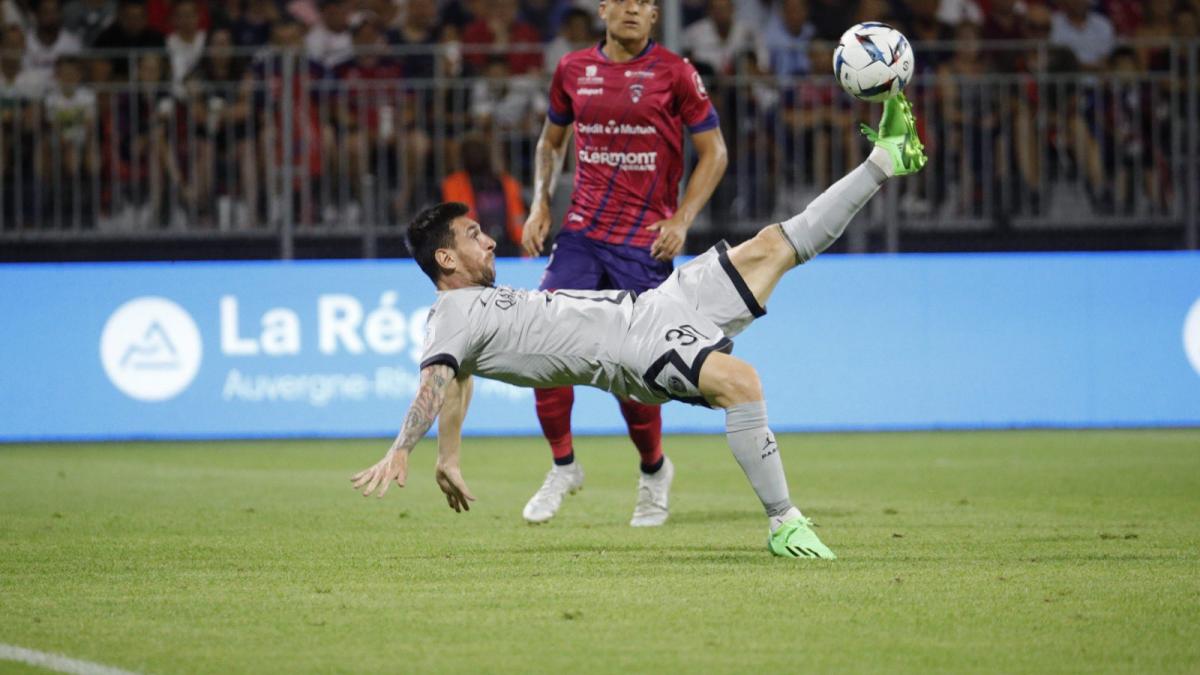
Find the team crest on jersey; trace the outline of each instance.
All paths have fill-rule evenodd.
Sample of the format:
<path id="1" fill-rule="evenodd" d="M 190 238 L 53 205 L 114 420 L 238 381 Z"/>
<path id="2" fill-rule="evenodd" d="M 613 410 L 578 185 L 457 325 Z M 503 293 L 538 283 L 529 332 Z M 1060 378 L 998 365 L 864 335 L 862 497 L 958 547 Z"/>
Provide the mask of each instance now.
<path id="1" fill-rule="evenodd" d="M 631 99 L 633 103 L 638 103 L 642 97 L 644 92 L 644 85 L 640 84 L 631 84 L 629 90 Z"/>

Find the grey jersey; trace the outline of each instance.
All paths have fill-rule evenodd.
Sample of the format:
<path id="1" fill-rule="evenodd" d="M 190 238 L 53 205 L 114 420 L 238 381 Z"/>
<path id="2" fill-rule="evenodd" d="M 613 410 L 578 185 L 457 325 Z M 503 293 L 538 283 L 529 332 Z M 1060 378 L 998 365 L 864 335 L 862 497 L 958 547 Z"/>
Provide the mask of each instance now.
<path id="1" fill-rule="evenodd" d="M 618 358 L 630 326 L 634 296 L 626 291 L 530 291 L 503 287 L 476 287 L 440 292 L 429 314 L 422 367 L 442 362 L 456 369 L 521 386 L 543 387 L 569 385 L 589 385 L 608 390 L 620 396 L 631 396 Z"/>
<path id="2" fill-rule="evenodd" d="M 764 312 L 731 262 L 723 243 L 675 270 L 661 286 L 638 296 L 626 291 L 529 291 L 503 287 L 476 287 L 440 292 L 429 314 L 422 368 L 442 362 L 456 370 L 521 386 L 544 387 L 587 384 L 642 403 L 663 403 L 672 399 L 706 406 L 699 388 L 699 371 L 710 352 L 731 350 L 731 338 Z"/>

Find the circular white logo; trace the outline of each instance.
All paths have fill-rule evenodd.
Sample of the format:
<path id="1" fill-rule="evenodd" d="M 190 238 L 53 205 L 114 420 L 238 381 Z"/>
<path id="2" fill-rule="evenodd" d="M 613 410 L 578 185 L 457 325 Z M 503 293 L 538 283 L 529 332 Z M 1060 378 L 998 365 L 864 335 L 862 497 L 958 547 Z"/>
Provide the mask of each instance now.
<path id="1" fill-rule="evenodd" d="M 1184 322 L 1183 339 L 1185 352 L 1193 368 L 1200 374 L 1200 298 L 1192 306 Z"/>
<path id="2" fill-rule="evenodd" d="M 174 397 L 187 388 L 198 372 L 202 356 L 202 343 L 199 331 L 191 316 L 177 304 L 165 298 L 145 295 L 126 302 L 111 315 L 103 330 L 100 345 L 100 355 L 104 370 L 115 387 L 132 398 L 143 401 L 164 401 Z"/>

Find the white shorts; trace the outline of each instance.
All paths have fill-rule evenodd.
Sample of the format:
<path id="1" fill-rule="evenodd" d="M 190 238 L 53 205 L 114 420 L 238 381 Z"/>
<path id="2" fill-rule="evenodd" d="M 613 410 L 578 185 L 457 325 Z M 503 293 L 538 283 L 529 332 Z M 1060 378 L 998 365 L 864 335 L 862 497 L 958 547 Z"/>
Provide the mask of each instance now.
<path id="1" fill-rule="evenodd" d="M 630 330 L 621 352 L 621 360 L 634 398 L 644 403 L 662 403 L 672 399 L 699 405 L 708 405 L 699 391 L 699 374 L 705 359 L 714 350 L 729 353 L 733 346 L 732 339 L 755 319 L 766 314 L 730 260 L 727 243 L 722 242 L 675 270 L 661 286 L 638 296 L 635 302 Z"/>

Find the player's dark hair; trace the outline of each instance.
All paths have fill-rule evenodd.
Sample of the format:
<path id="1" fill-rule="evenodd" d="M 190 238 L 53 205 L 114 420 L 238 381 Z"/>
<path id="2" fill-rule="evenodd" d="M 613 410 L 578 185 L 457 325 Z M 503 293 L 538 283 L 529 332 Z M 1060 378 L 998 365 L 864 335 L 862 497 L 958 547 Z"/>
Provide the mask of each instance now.
<path id="1" fill-rule="evenodd" d="M 435 252 L 440 248 L 452 248 L 454 239 L 454 235 L 451 224 L 454 220 L 468 214 L 470 210 L 466 204 L 459 202 L 444 202 L 424 209 L 411 221 L 406 236 L 409 249 L 420 268 L 436 284 L 441 274 L 441 270 L 435 258 Z"/>

